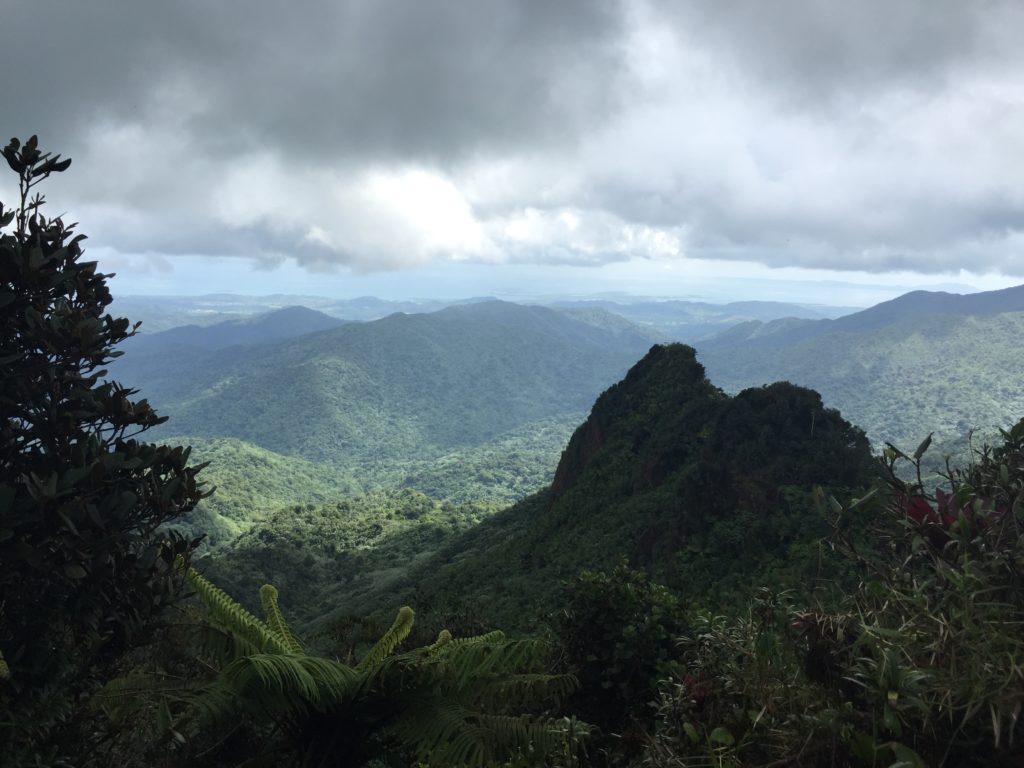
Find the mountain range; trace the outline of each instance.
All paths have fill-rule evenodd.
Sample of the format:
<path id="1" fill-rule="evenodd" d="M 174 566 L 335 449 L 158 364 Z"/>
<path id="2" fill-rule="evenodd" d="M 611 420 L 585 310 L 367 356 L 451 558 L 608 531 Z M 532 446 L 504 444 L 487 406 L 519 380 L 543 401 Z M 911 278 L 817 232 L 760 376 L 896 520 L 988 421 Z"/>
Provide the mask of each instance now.
<path id="1" fill-rule="evenodd" d="M 804 319 L 836 318 L 857 311 L 858 308 L 823 305 L 810 305 L 765 301 L 746 301 L 721 304 L 680 300 L 636 300 L 631 302 L 594 299 L 590 300 L 565 300 L 554 302 L 551 306 L 556 308 L 573 309 L 598 308 L 625 318 L 631 322 L 659 333 L 667 340 L 693 343 L 713 336 L 737 325 L 754 321 L 767 322 L 789 318 Z"/>
<path id="2" fill-rule="evenodd" d="M 237 595 L 255 594 L 260 578 L 279 573 L 295 591 L 300 615 L 328 622 L 345 613 L 370 614 L 409 601 L 421 609 L 463 612 L 503 627 L 523 627 L 553 605 L 560 583 L 587 568 L 612 568 L 623 556 L 700 602 L 728 595 L 776 568 L 797 579 L 812 578 L 819 558 L 811 542 L 826 531 L 811 491 L 817 484 L 845 496 L 869 483 L 873 465 L 866 437 L 809 390 L 786 384 L 751 389 L 731 398 L 710 383 L 690 346 L 654 346 L 620 381 L 602 394 L 566 446 L 550 487 L 496 514 L 475 513 L 472 526 L 460 525 L 457 510 L 449 507 L 449 517 L 430 517 L 431 526 L 448 518 L 448 529 L 426 538 L 413 527 L 381 521 L 392 533 L 374 529 L 368 545 L 333 508 L 306 512 L 338 532 L 329 541 L 350 541 L 341 551 L 317 537 L 315 547 L 302 544 L 315 534 L 284 511 L 249 531 L 208 564 L 216 578 Z M 401 501 L 372 502 L 389 510 L 386 519 L 402 521 Z M 420 550 L 401 543 L 411 538 L 431 544 Z M 361 511 L 350 525 L 367 525 Z M 395 562 L 395 552 L 404 552 L 407 560 Z M 268 546 L 268 535 L 282 546 Z"/>
<path id="3" fill-rule="evenodd" d="M 918 291 L 838 319 L 753 321 L 737 326 L 697 344 L 700 358 L 714 381 L 730 392 L 783 379 L 818 390 L 826 401 L 864 429 L 877 445 L 887 441 L 912 448 L 930 432 L 950 447 L 961 451 L 972 428 L 988 436 L 1016 421 L 1024 409 L 1024 348 L 1019 341 L 1024 332 L 1024 285 L 1004 290 L 964 295 Z"/>
<path id="4" fill-rule="evenodd" d="M 130 350 L 112 371 L 117 378 L 139 389 L 171 421 L 161 430 L 164 436 L 234 437 L 282 454 L 318 461 L 345 462 L 357 459 L 420 458 L 484 442 L 531 422 L 586 410 L 597 394 L 617 379 L 652 343 L 648 332 L 606 315 L 603 323 L 584 322 L 553 310 L 494 301 L 454 306 L 430 314 L 395 314 L 369 323 L 355 323 L 258 345 L 180 349 L 180 354 L 169 354 L 164 339 L 171 331 L 151 338 L 152 351 Z M 220 345 L 230 333 L 249 340 L 251 325 L 214 326 Z M 259 328 L 279 326 L 280 313 L 274 312 L 258 323 Z M 300 325 L 323 321 L 324 316 L 302 312 Z M 291 320 L 296 310 L 283 310 Z"/>

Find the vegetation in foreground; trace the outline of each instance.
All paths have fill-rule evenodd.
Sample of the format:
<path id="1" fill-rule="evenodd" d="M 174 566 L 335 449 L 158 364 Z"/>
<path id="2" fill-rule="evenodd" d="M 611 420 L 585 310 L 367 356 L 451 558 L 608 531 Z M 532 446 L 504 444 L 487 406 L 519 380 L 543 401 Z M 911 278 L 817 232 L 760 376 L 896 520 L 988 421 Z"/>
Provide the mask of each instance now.
<path id="1" fill-rule="evenodd" d="M 127 321 L 104 314 L 111 301 L 105 275 L 96 272 L 96 263 L 82 261 L 81 236 L 59 218 L 48 219 L 41 213 L 45 200 L 33 189 L 52 174 L 66 171 L 71 161 L 41 151 L 34 136 L 23 144 L 13 139 L 2 154 L 19 179 L 19 206 L 0 213 L 0 233 L 0 362 L 3 386 L 0 396 L 0 729 L 0 743 L 15 764 L 26 758 L 41 765 L 59 761 L 67 733 L 63 725 L 121 652 L 145 640 L 154 621 L 178 590 L 171 562 L 190 553 L 196 543 L 167 533 L 163 527 L 191 509 L 204 495 L 186 448 L 147 444 L 135 438 L 164 421 L 132 390 L 102 379 L 114 346 L 134 332 Z"/>

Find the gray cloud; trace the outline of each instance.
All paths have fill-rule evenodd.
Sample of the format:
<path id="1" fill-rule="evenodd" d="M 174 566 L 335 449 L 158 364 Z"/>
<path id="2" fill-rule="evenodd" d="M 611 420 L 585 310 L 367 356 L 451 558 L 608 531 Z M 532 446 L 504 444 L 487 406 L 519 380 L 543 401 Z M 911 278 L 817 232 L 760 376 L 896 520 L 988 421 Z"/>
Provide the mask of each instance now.
<path id="1" fill-rule="evenodd" d="M 608 79 L 622 63 L 614 41 L 622 24 L 618 3 L 580 0 L 569 2 L 401 2 L 397 0 L 318 0 L 297 6 L 259 0 L 242 4 L 217 0 L 148 3 L 114 0 L 80 3 L 40 0 L 5 15 L 2 34 L 6 61 L 27 63 L 3 68 L 4 93 L 19 107 L 22 130 L 46 131 L 53 141 L 73 147 L 82 124 L 157 120 L 177 110 L 198 149 L 226 157 L 267 146 L 314 163 L 354 155 L 361 157 L 439 159 L 537 142 L 569 143 L 587 122 L 615 105 Z"/>
<path id="2" fill-rule="evenodd" d="M 0 40 L 6 130 L 13 134 L 39 133 L 45 145 L 76 158 L 71 174 L 51 185 L 50 199 L 81 221 L 94 242 L 123 253 L 242 255 L 270 262 L 291 256 L 314 270 L 341 263 L 365 272 L 453 259 L 591 265 L 637 257 L 668 261 L 692 256 L 833 269 L 952 271 L 963 268 L 1021 274 L 1024 188 L 1016 170 L 1024 165 L 1024 55 L 1013 33 L 1024 26 L 1024 6 L 1010 0 L 953 1 L 713 0 L 618 2 L 325 0 L 293 6 L 264 0 L 146 3 L 112 0 L 78 3 L 38 0 L 3 10 Z"/>

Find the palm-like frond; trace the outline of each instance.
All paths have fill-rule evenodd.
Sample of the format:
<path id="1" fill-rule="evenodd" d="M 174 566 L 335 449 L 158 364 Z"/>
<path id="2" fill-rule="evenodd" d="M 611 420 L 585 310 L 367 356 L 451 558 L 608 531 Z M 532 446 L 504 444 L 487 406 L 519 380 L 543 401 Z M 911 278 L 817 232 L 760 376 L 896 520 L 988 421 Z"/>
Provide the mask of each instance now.
<path id="1" fill-rule="evenodd" d="M 528 673 L 499 677 L 485 682 L 481 685 L 476 698 L 486 709 L 494 711 L 505 711 L 532 705 L 545 701 L 559 702 L 567 698 L 578 687 L 578 682 L 574 675 L 554 675 L 546 673 Z"/>
<path id="2" fill-rule="evenodd" d="M 379 664 L 394 651 L 394 650 L 410 633 L 413 625 L 415 614 L 409 606 L 403 606 L 399 611 L 393 624 L 367 653 L 357 666 L 357 669 L 363 670 L 374 667 Z"/>
<path id="3" fill-rule="evenodd" d="M 495 640 L 486 635 L 464 643 L 456 639 L 444 647 L 438 655 L 449 663 L 460 685 L 465 685 L 470 679 L 505 674 L 538 673 L 542 671 L 549 651 L 548 645 L 538 640 L 522 640 L 508 641 L 503 639 Z"/>
<path id="4" fill-rule="evenodd" d="M 280 710 L 282 703 L 301 706 L 307 705 L 320 709 L 351 697 L 360 676 L 355 670 L 334 660 L 301 654 L 273 654 L 258 654 L 236 659 L 223 670 L 221 678 L 228 688 L 266 710 Z"/>
<path id="5" fill-rule="evenodd" d="M 261 604 L 267 619 L 267 625 L 289 649 L 292 653 L 301 653 L 303 649 L 301 643 L 291 630 L 285 621 L 278 605 L 278 590 L 272 585 L 266 584 L 260 589 Z"/>
<path id="6" fill-rule="evenodd" d="M 225 593 L 202 576 L 190 566 L 186 571 L 186 581 L 206 607 L 213 619 L 219 624 L 262 652 L 279 653 L 290 653 L 288 645 L 266 625 Z"/>

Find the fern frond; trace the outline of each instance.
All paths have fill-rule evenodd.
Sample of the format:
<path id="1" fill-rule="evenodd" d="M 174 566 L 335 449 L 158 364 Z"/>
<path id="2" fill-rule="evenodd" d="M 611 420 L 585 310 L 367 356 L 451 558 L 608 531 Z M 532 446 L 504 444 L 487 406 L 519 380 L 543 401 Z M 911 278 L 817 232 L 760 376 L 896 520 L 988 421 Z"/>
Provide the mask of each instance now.
<path id="1" fill-rule="evenodd" d="M 261 648 L 249 638 L 218 626 L 206 623 L 195 626 L 196 641 L 201 652 L 212 658 L 218 666 L 223 666 L 240 657 L 261 653 Z"/>
<path id="2" fill-rule="evenodd" d="M 443 704 L 430 700 L 408 710 L 385 730 L 412 748 L 418 760 L 429 765 L 449 766 L 483 765 L 486 749 L 482 732 L 472 721 L 477 713 L 463 706 L 451 703 Z"/>
<path id="3" fill-rule="evenodd" d="M 267 624 L 271 631 L 275 633 L 290 651 L 294 653 L 301 653 L 303 649 L 301 643 L 288 626 L 283 617 L 278 604 L 278 591 L 272 584 L 266 584 L 261 587 L 260 594 L 262 607 L 267 618 Z"/>
<path id="4" fill-rule="evenodd" d="M 459 638 L 452 640 L 452 648 L 457 648 L 461 646 L 478 644 L 483 643 L 498 643 L 505 640 L 505 634 L 500 630 L 494 630 L 484 634 Z"/>
<path id="5" fill-rule="evenodd" d="M 477 696 L 477 701 L 487 710 L 500 711 L 532 705 L 545 701 L 555 703 L 565 700 L 578 686 L 578 680 L 572 675 L 555 675 L 540 673 L 532 673 L 497 678 L 483 684 Z"/>
<path id="6" fill-rule="evenodd" d="M 494 641 L 486 640 L 487 636 L 482 636 L 472 642 L 462 643 L 457 640 L 445 646 L 440 655 L 449 663 L 459 685 L 465 685 L 469 680 L 483 676 L 538 673 L 542 672 L 549 653 L 549 645 L 537 640 Z"/>
<path id="7" fill-rule="evenodd" d="M 443 648 L 453 641 L 453 637 L 447 629 L 442 629 L 439 634 L 435 642 L 429 646 L 425 647 L 423 651 L 425 655 L 431 655 L 435 654 Z"/>
<path id="8" fill-rule="evenodd" d="M 394 649 L 410 634 L 413 625 L 415 614 L 409 606 L 403 606 L 399 611 L 393 624 L 367 653 L 355 668 L 362 670 L 378 665 L 395 650 Z"/>
<path id="9" fill-rule="evenodd" d="M 485 714 L 460 705 L 449 704 L 438 706 L 432 702 L 425 702 L 408 711 L 386 730 L 402 742 L 413 746 L 417 758 L 427 765 L 451 768 L 480 768 L 501 763 L 518 753 L 536 755 L 551 754 L 572 742 L 574 746 L 589 734 L 589 729 L 576 721 L 520 716 Z"/>
<path id="10" fill-rule="evenodd" d="M 189 683 L 184 680 L 174 678 L 162 673 L 135 670 L 123 676 L 110 680 L 90 698 L 86 709 L 91 712 L 103 712 L 114 722 L 119 722 L 137 713 L 146 706 L 168 694 L 179 693 L 187 688 Z"/>
<path id="11" fill-rule="evenodd" d="M 505 756 L 518 751 L 551 754 L 567 743 L 571 735 L 578 740 L 590 733 L 576 721 L 574 731 L 568 730 L 566 719 L 537 718 L 525 716 L 478 714 L 477 719 L 488 750 L 494 756 Z"/>
<path id="12" fill-rule="evenodd" d="M 247 707 L 247 702 L 232 688 L 227 685 L 222 680 L 218 679 L 201 688 L 190 692 L 183 697 L 190 709 L 193 716 L 208 723 L 221 723 L 238 720 Z"/>
<path id="13" fill-rule="evenodd" d="M 329 659 L 299 654 L 283 654 L 274 653 L 254 655 L 237 659 L 224 669 L 220 679 L 241 697 L 249 699 L 265 710 L 281 711 L 306 704 L 319 709 L 326 705 L 342 702 L 353 693 L 360 676 L 348 666 Z"/>
<path id="14" fill-rule="evenodd" d="M 239 636 L 263 652 L 286 654 L 290 649 L 270 628 L 240 605 L 222 590 L 214 585 L 189 566 L 186 572 L 186 581 L 207 608 L 213 619 L 231 632 Z"/>

